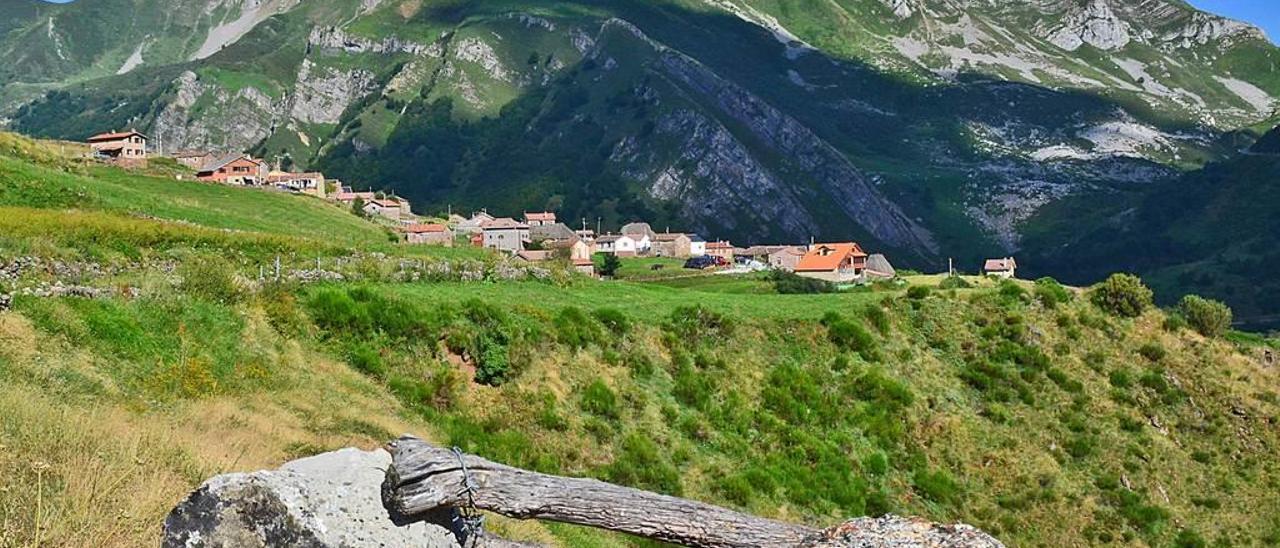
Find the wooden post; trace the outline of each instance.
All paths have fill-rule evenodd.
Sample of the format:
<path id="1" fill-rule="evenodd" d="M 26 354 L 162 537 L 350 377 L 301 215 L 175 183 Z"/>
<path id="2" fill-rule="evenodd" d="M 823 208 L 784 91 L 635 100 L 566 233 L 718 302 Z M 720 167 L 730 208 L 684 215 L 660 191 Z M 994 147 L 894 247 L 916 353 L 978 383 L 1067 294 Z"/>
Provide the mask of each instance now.
<path id="1" fill-rule="evenodd" d="M 703 548 L 774 547 L 798 547 L 813 541 L 822 532 L 813 528 L 756 517 L 712 505 L 615 485 L 592 479 L 560 477 L 517 469 L 471 455 L 459 456 L 448 449 L 437 447 L 417 438 L 406 436 L 387 445 L 393 459 L 384 486 L 384 501 L 390 510 L 401 518 L 421 516 L 442 508 L 464 507 L 473 500 L 476 508 L 520 519 L 536 518 L 596 527 L 687 546 Z M 476 490 L 468 497 L 463 463 Z"/>

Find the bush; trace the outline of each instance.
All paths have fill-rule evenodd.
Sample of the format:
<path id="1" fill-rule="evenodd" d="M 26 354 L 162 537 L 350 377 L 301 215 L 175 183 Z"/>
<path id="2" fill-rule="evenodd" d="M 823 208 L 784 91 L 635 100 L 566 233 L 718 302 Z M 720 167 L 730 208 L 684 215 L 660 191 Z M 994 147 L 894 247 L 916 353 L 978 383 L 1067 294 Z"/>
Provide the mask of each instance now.
<path id="1" fill-rule="evenodd" d="M 1095 286 L 1091 291 L 1091 300 L 1096 306 L 1117 316 L 1133 318 L 1141 315 L 1153 302 L 1153 293 L 1137 276 L 1121 273 L 1112 275 L 1103 282 Z"/>
<path id="2" fill-rule="evenodd" d="M 914 300 L 920 300 L 929 296 L 931 292 L 930 287 L 917 285 L 909 287 L 906 294 L 908 298 Z"/>
<path id="3" fill-rule="evenodd" d="M 727 336 L 732 332 L 732 324 L 729 318 L 700 305 L 678 307 L 672 312 L 668 326 L 672 333 L 688 340 L 701 340 L 712 337 Z"/>
<path id="4" fill-rule="evenodd" d="M 1016 282 L 1007 279 L 1000 282 L 998 292 L 1001 297 L 1007 301 L 1023 301 L 1026 296 L 1026 291 Z"/>
<path id="5" fill-rule="evenodd" d="M 580 405 L 583 410 L 603 418 L 615 420 L 619 418 L 619 409 L 616 395 L 602 380 L 596 379 L 583 392 Z"/>
<path id="6" fill-rule="evenodd" d="M 594 317 L 611 333 L 621 335 L 630 331 L 631 325 L 627 316 L 622 312 L 613 308 L 601 308 L 593 312 Z"/>
<path id="7" fill-rule="evenodd" d="M 200 255 L 183 262 L 177 269 L 177 274 L 182 278 L 178 288 L 186 294 L 209 301 L 225 304 L 235 302 L 241 293 L 234 280 L 234 268 L 228 261 L 216 256 Z"/>
<path id="8" fill-rule="evenodd" d="M 1188 327 L 1189 325 L 1185 317 L 1179 312 L 1174 311 L 1167 314 L 1162 324 L 1162 328 L 1167 332 L 1176 333 Z"/>
<path id="9" fill-rule="evenodd" d="M 479 347 L 478 362 L 476 367 L 475 380 L 480 383 L 497 387 L 507 380 L 511 372 L 508 350 L 507 346 L 496 341 L 490 337 L 481 335 Z"/>
<path id="10" fill-rule="evenodd" d="M 781 270 L 775 270 L 770 273 L 769 278 L 773 283 L 776 292 L 780 294 L 809 294 L 832 293 L 838 290 L 835 285 L 827 281 L 800 276 L 794 273 Z"/>
<path id="11" fill-rule="evenodd" d="M 829 313 L 823 320 L 823 324 L 827 326 L 829 340 L 838 347 L 844 350 L 859 353 L 866 361 L 878 361 L 879 357 L 875 340 L 869 332 L 860 324 L 847 320 L 835 313 Z"/>
<path id="12" fill-rule="evenodd" d="M 615 254 L 606 254 L 599 269 L 599 274 L 604 277 L 613 277 L 621 266 L 621 261 Z"/>
<path id="13" fill-rule="evenodd" d="M 372 345 L 364 342 L 353 347 L 347 356 L 352 366 L 363 373 L 376 378 L 383 378 L 387 372 L 387 368 L 378 349 Z"/>
<path id="14" fill-rule="evenodd" d="M 888 334 L 891 329 L 891 323 L 888 313 L 880 306 L 872 304 L 864 308 L 864 315 L 873 326 L 882 334 Z"/>
<path id="15" fill-rule="evenodd" d="M 967 289 L 972 287 L 972 284 L 960 276 L 956 275 L 954 276 L 949 276 L 945 278 L 939 283 L 938 288 L 943 290 L 956 289 Z"/>
<path id="16" fill-rule="evenodd" d="M 584 348 L 592 344 L 598 344 L 605 340 L 606 336 L 601 327 L 595 320 L 580 309 L 575 307 L 566 307 L 560 311 L 553 322 L 557 331 L 557 339 L 562 343 L 576 350 Z"/>
<path id="17" fill-rule="evenodd" d="M 1034 284 L 1034 292 L 1035 298 L 1048 308 L 1054 308 L 1059 304 L 1063 304 L 1069 302 L 1072 298 L 1072 293 L 1065 287 L 1056 280 L 1050 277 L 1043 277 L 1036 280 Z"/>
<path id="18" fill-rule="evenodd" d="M 1180 302 L 1178 307 L 1179 311 L 1189 325 L 1202 335 L 1213 338 L 1223 337 L 1230 328 L 1233 314 L 1231 309 L 1222 302 L 1203 298 L 1196 295 L 1186 295 Z"/>
<path id="19" fill-rule="evenodd" d="M 1158 362 L 1166 356 L 1167 352 L 1161 344 L 1155 341 L 1151 342 L 1145 343 L 1139 347 L 1138 352 L 1140 355 L 1153 362 Z"/>
<path id="20" fill-rule="evenodd" d="M 916 472 L 913 476 L 913 481 L 917 490 L 928 499 L 941 504 L 953 504 L 959 501 L 961 492 L 960 487 L 950 475 L 944 471 L 929 472 L 922 470 Z"/>

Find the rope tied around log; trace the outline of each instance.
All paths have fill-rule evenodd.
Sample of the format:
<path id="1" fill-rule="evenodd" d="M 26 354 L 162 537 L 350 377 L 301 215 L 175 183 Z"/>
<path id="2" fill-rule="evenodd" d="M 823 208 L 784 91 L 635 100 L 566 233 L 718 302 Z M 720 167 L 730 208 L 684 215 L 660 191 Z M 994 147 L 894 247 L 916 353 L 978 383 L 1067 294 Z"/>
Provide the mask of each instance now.
<path id="1" fill-rule="evenodd" d="M 458 495 L 465 495 L 467 503 L 458 509 L 458 514 L 461 524 L 473 546 L 477 544 L 479 540 L 484 534 L 483 526 L 484 518 L 475 502 L 475 494 L 478 488 L 465 462 L 462 450 L 454 445 L 451 449 L 458 462 L 463 476 L 463 487 Z"/>

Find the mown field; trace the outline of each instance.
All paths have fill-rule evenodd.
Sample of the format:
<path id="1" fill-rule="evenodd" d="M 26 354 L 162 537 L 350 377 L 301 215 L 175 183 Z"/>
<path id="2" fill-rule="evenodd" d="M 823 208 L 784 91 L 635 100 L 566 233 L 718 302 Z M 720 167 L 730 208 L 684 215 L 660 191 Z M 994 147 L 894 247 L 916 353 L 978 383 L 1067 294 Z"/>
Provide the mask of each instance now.
<path id="1" fill-rule="evenodd" d="M 1185 320 L 1147 306 L 1128 317 L 1078 291 L 1049 283 L 966 284 L 917 276 L 903 283 L 829 294 L 779 294 L 759 275 L 597 282 L 553 269 L 515 281 L 503 277 L 515 266 L 492 254 L 463 250 L 408 250 L 389 244 L 374 226 L 333 224 L 317 237 L 264 229 L 222 230 L 242 213 L 190 187 L 217 214 L 181 223 L 147 218 L 107 206 L 74 206 L 1 194 L 0 267 L 23 255 L 51 261 L 0 281 L 0 292 L 17 292 L 11 310 L 0 313 L 0 546 L 132 546 L 154 544 L 163 515 L 201 481 L 217 473 L 275 467 L 287 460 L 345 446 L 372 448 L 406 431 L 521 467 L 585 476 L 726 505 L 780 519 L 824 525 L 852 516 L 890 512 L 976 524 L 1012 545 L 1259 546 L 1280 544 L 1280 373 L 1258 360 L 1265 338 L 1198 334 Z M 566 546 L 647 545 L 639 541 L 574 527 L 491 518 L 488 526 L 508 536 Z M 257 280 L 257 265 L 279 254 L 297 269 L 317 257 L 344 277 L 323 282 Z M 69 269 L 78 284 L 138 290 L 93 298 L 28 296 L 17 290 L 60 279 Z M 32 165 L 0 188 L 38 189 L 48 162 L 0 154 L 0 160 Z M 175 185 L 153 210 L 176 210 L 187 199 Z M 230 189 L 229 202 L 268 196 L 251 190 Z M 95 189 L 99 169 L 70 164 Z M 97 275 L 86 265 L 136 265 Z M 386 255 L 362 254 L 361 237 Z"/>

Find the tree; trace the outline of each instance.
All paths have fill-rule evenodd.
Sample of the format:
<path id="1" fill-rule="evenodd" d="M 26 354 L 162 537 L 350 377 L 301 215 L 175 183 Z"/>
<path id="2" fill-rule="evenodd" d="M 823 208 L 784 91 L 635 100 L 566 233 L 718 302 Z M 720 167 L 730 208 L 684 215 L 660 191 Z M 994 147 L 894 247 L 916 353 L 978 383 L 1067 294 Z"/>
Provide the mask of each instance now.
<path id="1" fill-rule="evenodd" d="M 1119 316 L 1133 318 L 1141 315 L 1153 302 L 1153 293 L 1138 276 L 1122 273 L 1112 275 L 1091 290 L 1091 300 L 1098 307 Z"/>
<path id="2" fill-rule="evenodd" d="M 352 203 L 352 213 L 359 217 L 365 217 L 366 213 L 364 210 L 365 203 L 364 199 L 360 197 L 356 197 Z"/>
<path id="3" fill-rule="evenodd" d="M 1196 331 L 1207 337 L 1216 338 L 1225 335 L 1232 322 L 1232 310 L 1225 304 L 1216 300 L 1206 299 L 1196 295 L 1187 295 L 1181 299 L 1178 308 L 1182 315 Z"/>
<path id="4" fill-rule="evenodd" d="M 606 254 L 604 258 L 602 266 L 600 268 L 600 275 L 607 277 L 613 277 L 622 264 L 620 260 L 615 254 Z"/>

